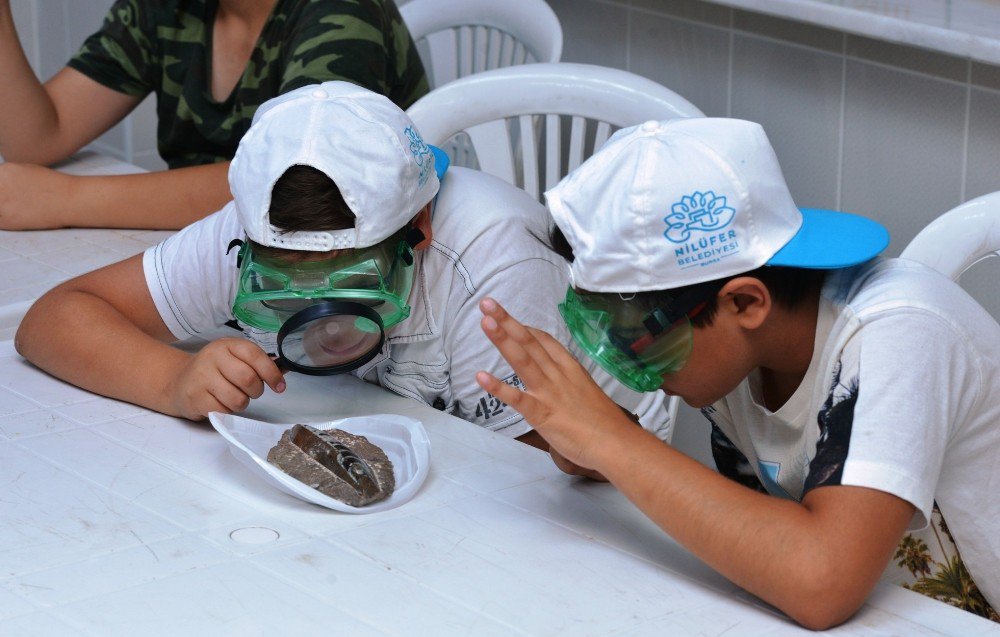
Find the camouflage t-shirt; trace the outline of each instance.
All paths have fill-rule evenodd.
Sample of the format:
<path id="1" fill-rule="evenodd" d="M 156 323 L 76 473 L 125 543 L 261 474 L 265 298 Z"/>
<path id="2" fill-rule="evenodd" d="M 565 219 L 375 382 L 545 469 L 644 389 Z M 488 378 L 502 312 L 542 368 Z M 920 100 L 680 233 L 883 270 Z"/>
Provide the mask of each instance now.
<path id="1" fill-rule="evenodd" d="M 277 0 L 238 83 L 226 100 L 218 103 L 211 95 L 211 41 L 218 0 L 116 0 L 99 31 L 88 38 L 68 65 L 113 90 L 139 97 L 155 92 L 157 99 L 159 154 L 173 168 L 231 160 L 258 107 L 268 99 L 299 87 L 330 80 L 346 80 L 385 95 L 404 109 L 428 91 L 428 83 L 417 50 L 392 0 Z"/>

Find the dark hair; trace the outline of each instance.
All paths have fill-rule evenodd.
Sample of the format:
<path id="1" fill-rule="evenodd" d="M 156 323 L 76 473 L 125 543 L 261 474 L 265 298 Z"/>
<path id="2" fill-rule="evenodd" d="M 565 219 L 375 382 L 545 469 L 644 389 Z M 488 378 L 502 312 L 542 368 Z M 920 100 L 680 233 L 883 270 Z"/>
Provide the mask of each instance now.
<path id="1" fill-rule="evenodd" d="M 828 270 L 765 265 L 750 271 L 731 276 L 712 282 L 695 284 L 661 291 L 639 292 L 631 297 L 637 303 L 652 308 L 668 305 L 670 300 L 696 288 L 706 287 L 720 289 L 727 281 L 740 277 L 749 277 L 759 279 L 768 290 L 774 303 L 787 309 L 793 309 L 797 307 L 822 287 Z M 712 295 L 705 302 L 701 310 L 690 319 L 694 327 L 706 327 L 711 325 L 718 308 L 718 295 Z M 572 264 L 574 258 L 571 246 L 559 227 L 554 226 L 551 232 L 549 242 L 550 248 Z"/>
<path id="2" fill-rule="evenodd" d="M 293 165 L 286 170 L 276 182 L 272 190 L 269 212 L 270 223 L 284 232 L 305 231 L 323 231 L 347 229 L 355 227 L 355 216 L 346 203 L 339 189 L 330 177 L 318 169 L 305 165 Z M 284 249 L 267 247 L 254 243 L 253 248 L 256 253 L 267 256 L 286 255 L 291 251 Z"/>

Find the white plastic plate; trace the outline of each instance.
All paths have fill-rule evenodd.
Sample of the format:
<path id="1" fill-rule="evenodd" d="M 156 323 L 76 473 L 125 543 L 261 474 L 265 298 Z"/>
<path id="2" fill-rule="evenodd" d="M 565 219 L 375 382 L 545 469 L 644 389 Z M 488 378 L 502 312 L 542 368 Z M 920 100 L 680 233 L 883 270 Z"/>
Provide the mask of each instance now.
<path id="1" fill-rule="evenodd" d="M 337 428 L 358 435 L 363 435 L 372 443 L 383 449 L 393 465 L 395 490 L 387 499 L 361 507 L 350 506 L 326 495 L 293 478 L 266 460 L 268 452 L 279 440 L 284 431 L 292 427 L 295 423 L 279 424 L 265 422 L 228 414 L 213 412 L 209 414 L 210 422 L 229 444 L 231 454 L 253 472 L 275 487 L 300 499 L 339 511 L 351 513 L 372 513 L 397 507 L 412 498 L 425 480 L 429 469 L 429 441 L 422 423 L 414 419 L 392 414 L 381 414 L 317 423 L 304 423 L 320 429 Z"/>

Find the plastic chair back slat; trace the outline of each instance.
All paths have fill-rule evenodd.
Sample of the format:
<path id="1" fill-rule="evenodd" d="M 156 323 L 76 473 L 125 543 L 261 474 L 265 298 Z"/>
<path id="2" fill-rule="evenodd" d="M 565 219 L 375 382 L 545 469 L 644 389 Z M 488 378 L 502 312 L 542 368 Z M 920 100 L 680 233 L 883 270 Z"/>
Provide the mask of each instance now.
<path id="1" fill-rule="evenodd" d="M 469 128 L 465 130 L 475 150 L 480 169 L 513 184 L 517 183 L 513 152 L 509 140 L 509 134 L 506 121 L 501 119 L 487 122 Z M 497 140 L 504 140 L 503 143 L 495 143 Z"/>
<path id="2" fill-rule="evenodd" d="M 559 115 L 547 114 L 545 118 L 546 143 L 545 148 L 546 159 L 545 170 L 545 189 L 548 190 L 554 187 L 560 179 L 562 174 L 561 167 L 562 162 L 561 151 L 561 127 Z"/>
<path id="3" fill-rule="evenodd" d="M 562 30 L 556 15 L 544 0 L 514 0 L 503 2 L 492 0 L 412 0 L 399 8 L 404 20 L 417 45 L 433 87 L 440 86 L 452 80 L 485 70 L 536 61 L 558 62 L 562 49 Z M 444 45 L 444 39 L 434 37 L 445 31 L 454 31 L 449 47 Z M 494 36 L 499 39 L 496 50 L 492 49 Z M 433 46 L 425 46 L 435 39 L 439 42 Z"/>
<path id="4" fill-rule="evenodd" d="M 593 140 L 593 148 L 597 149 L 604 145 L 612 133 L 612 127 L 608 122 L 600 121 L 597 124 Z"/>
<path id="5" fill-rule="evenodd" d="M 485 67 L 483 70 L 487 70 L 500 67 L 500 56 L 501 50 L 505 36 L 503 32 L 498 29 L 491 29 L 490 28 Z"/>
<path id="6" fill-rule="evenodd" d="M 457 28 L 458 35 L 459 34 L 457 51 L 459 75 L 460 78 L 469 75 L 473 72 L 473 65 L 474 61 L 473 56 L 473 43 L 474 27 L 468 26 L 462 26 Z"/>
<path id="7" fill-rule="evenodd" d="M 584 142 L 584 137 L 586 129 L 586 119 L 577 116 L 571 117 L 570 141 L 567 170 L 571 172 L 581 164 L 585 160 L 584 151 L 585 147 Z"/>
<path id="8" fill-rule="evenodd" d="M 538 173 L 538 150 L 536 144 L 536 132 L 533 124 L 535 116 L 526 115 L 519 117 L 522 173 L 523 177 L 522 188 L 538 200 L 540 195 Z"/>

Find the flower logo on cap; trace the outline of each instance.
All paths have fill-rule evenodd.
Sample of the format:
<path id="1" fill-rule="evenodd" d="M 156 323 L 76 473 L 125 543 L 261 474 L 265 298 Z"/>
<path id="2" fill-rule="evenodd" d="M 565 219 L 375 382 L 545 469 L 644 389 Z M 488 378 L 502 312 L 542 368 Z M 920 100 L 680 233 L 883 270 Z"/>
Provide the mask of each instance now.
<path id="1" fill-rule="evenodd" d="M 718 196 L 712 191 L 700 192 L 696 191 L 692 194 L 685 196 L 678 202 L 673 204 L 671 213 L 663 219 L 668 227 L 664 234 L 667 239 L 674 243 L 682 243 L 690 239 L 692 230 L 707 232 L 714 231 L 727 226 L 734 218 L 736 212 L 734 208 L 727 206 L 727 200 L 725 196 Z"/>
<path id="2" fill-rule="evenodd" d="M 406 128 L 403 132 L 409 141 L 409 149 L 419 169 L 418 185 L 422 187 L 427 180 L 429 175 L 433 168 L 433 156 L 430 149 L 415 129 L 411 126 Z"/>

